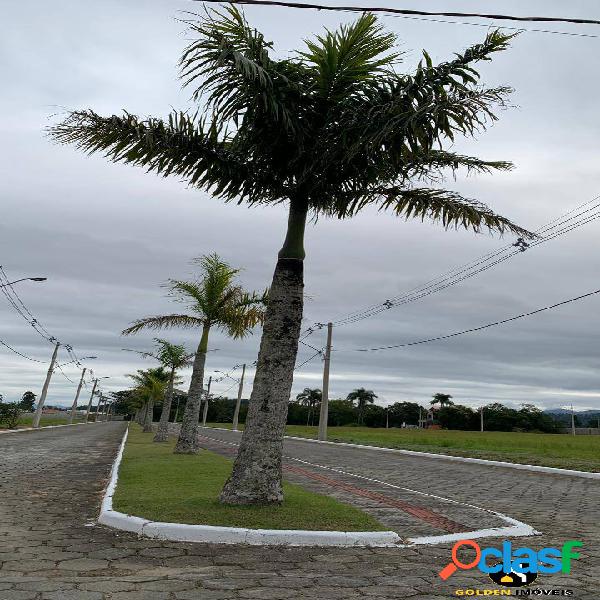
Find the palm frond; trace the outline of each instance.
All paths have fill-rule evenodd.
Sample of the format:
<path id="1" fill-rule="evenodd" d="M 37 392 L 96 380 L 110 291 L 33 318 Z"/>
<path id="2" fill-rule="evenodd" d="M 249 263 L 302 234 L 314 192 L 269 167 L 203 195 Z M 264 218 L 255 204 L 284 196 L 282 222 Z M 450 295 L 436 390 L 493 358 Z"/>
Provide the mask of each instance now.
<path id="1" fill-rule="evenodd" d="M 156 356 L 159 361 L 166 367 L 170 368 L 177 369 L 190 365 L 193 357 L 195 353 L 188 353 L 186 348 L 182 345 L 177 345 L 161 338 L 155 338 L 154 340 L 158 348 Z"/>
<path id="2" fill-rule="evenodd" d="M 129 335 L 137 333 L 142 330 L 149 329 L 158 330 L 172 328 L 198 328 L 203 326 L 204 321 L 200 318 L 193 316 L 183 314 L 173 314 L 169 315 L 147 317 L 134 321 L 131 326 L 122 331 L 122 335 Z"/>
<path id="3" fill-rule="evenodd" d="M 247 167 L 246 158 L 231 151 L 229 143 L 219 139 L 217 128 L 192 115 L 181 112 L 173 112 L 166 121 L 156 118 L 140 119 L 136 116 L 125 112 L 122 116 L 103 117 L 91 110 L 71 111 L 64 120 L 48 129 L 49 138 L 60 144 L 70 144 L 87 154 L 101 153 L 112 162 L 129 164 L 143 167 L 164 177 L 175 175 L 182 177 L 191 185 L 212 191 L 215 195 L 230 199 L 253 195 L 252 188 L 259 180 L 259 169 Z"/>
<path id="4" fill-rule="evenodd" d="M 442 180 L 447 169 L 454 173 L 460 169 L 466 169 L 467 174 L 476 173 L 489 174 L 495 171 L 508 171 L 514 168 L 513 163 L 506 161 L 489 161 L 475 157 L 442 150 L 431 150 L 433 151 L 412 156 L 406 162 L 406 179 L 430 180 Z"/>
<path id="5" fill-rule="evenodd" d="M 299 53 L 309 67 L 320 99 L 332 103 L 344 102 L 356 92 L 364 93 L 366 85 L 376 82 L 378 77 L 385 73 L 398 57 L 398 53 L 390 53 L 397 39 L 393 33 L 385 32 L 383 27 L 378 23 L 374 15 L 366 13 L 351 25 L 343 25 L 336 31 L 328 31 L 323 35 L 317 36 L 316 40 L 306 40 L 308 51 Z"/>
<path id="6" fill-rule="evenodd" d="M 391 209 L 394 213 L 407 219 L 412 218 L 420 218 L 423 222 L 426 218 L 435 222 L 439 222 L 446 228 L 452 227 L 470 229 L 478 233 L 485 229 L 501 233 L 510 232 L 522 237 L 531 238 L 536 235 L 497 214 L 484 204 L 475 200 L 464 198 L 460 194 L 445 190 L 422 188 L 403 189 L 397 188 L 375 190 L 380 196 L 380 209 L 385 210 Z"/>
<path id="7" fill-rule="evenodd" d="M 236 122 L 248 111 L 255 113 L 258 109 L 270 121 L 278 124 L 288 130 L 295 130 L 297 117 L 289 100 L 291 95 L 299 96 L 290 77 L 293 64 L 288 61 L 273 61 L 268 54 L 273 44 L 267 41 L 262 33 L 250 27 L 241 11 L 230 5 L 222 12 L 208 9 L 204 18 L 186 21 L 191 34 L 197 37 L 185 50 L 180 61 L 181 76 L 184 86 L 194 86 L 193 96 L 197 101 L 202 96 L 221 124 L 231 120 Z"/>

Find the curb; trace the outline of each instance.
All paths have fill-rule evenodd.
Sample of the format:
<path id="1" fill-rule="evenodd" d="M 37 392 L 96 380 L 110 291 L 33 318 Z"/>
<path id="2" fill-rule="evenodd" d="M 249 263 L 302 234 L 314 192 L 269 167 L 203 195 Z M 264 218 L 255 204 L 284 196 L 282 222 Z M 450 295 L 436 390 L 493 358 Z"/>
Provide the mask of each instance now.
<path id="1" fill-rule="evenodd" d="M 93 421 L 89 423 L 78 423 L 57 425 L 47 426 L 35 428 L 31 427 L 9 430 L 0 430 L 0 435 L 4 434 L 26 432 L 43 430 L 64 427 L 95 424 Z"/>
<path id="2" fill-rule="evenodd" d="M 285 438 L 290 440 L 337 446 L 341 446 L 392 453 L 396 453 L 411 456 L 420 457 L 491 466 L 509 468 L 521 470 L 593 479 L 600 479 L 600 472 L 590 472 L 542 466 L 474 458 L 455 456 L 433 453 L 375 446 L 342 442 L 321 441 L 316 439 L 293 436 L 285 436 Z M 226 428 L 208 427 L 204 427 L 200 425 L 200 429 L 223 431 L 235 433 L 240 433 Z"/>
<path id="3" fill-rule="evenodd" d="M 113 510 L 113 499 L 118 479 L 118 474 L 128 434 L 128 427 L 124 435 L 111 471 L 110 479 L 103 498 L 98 523 L 114 528 L 134 533 L 146 537 L 164 540 L 187 542 L 226 544 L 293 546 L 350 547 L 402 547 L 401 538 L 394 531 L 370 532 L 356 532 L 252 529 L 216 526 L 155 522 Z"/>

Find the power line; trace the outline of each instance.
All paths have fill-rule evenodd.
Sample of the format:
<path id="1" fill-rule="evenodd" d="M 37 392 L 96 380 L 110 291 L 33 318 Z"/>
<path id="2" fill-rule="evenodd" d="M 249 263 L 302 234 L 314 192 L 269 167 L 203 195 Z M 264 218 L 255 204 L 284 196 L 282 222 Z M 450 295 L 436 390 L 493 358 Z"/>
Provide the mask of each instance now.
<path id="1" fill-rule="evenodd" d="M 39 335 L 47 341 L 53 344 L 59 342 L 57 338 L 50 334 L 46 328 L 42 325 L 25 304 L 10 281 L 1 264 L 0 266 L 0 290 L 14 310 L 26 321 L 28 322 Z M 76 363 L 78 367 L 82 367 L 80 361 L 71 344 L 60 344 L 65 348 L 72 362 Z M 66 379 L 70 380 L 61 369 L 61 372 Z M 20 354 L 6 344 L 3 344 L 17 353 Z M 30 360 L 35 360 L 26 356 L 21 354 L 21 355 Z"/>
<path id="2" fill-rule="evenodd" d="M 290 2 L 279 0 L 228 0 L 229 4 L 273 6 L 290 8 L 335 11 L 339 12 L 382 13 L 413 16 L 438 17 L 459 17 L 476 18 L 492 20 L 503 20 L 523 22 L 545 22 L 579 24 L 600 25 L 600 20 L 563 17 L 528 16 L 526 17 L 501 14 L 431 11 L 425 11 L 384 7 L 336 6 L 296 2 Z M 194 0 L 209 3 L 222 3 L 222 0 Z"/>
<path id="3" fill-rule="evenodd" d="M 36 359 L 32 358 L 17 350 L 4 341 L 0 339 L 0 345 L 4 346 L 5 347 L 12 352 L 30 361 L 35 362 L 42 363 L 43 361 Z"/>
<path id="4" fill-rule="evenodd" d="M 600 289 L 542 308 L 505 319 L 477 327 L 446 335 L 413 342 L 370 348 L 353 349 L 349 350 L 342 349 L 333 351 L 347 351 L 368 352 L 414 346 L 452 338 L 463 335 L 476 332 L 531 316 L 563 306 L 595 295 L 600 294 Z"/>
<path id="5" fill-rule="evenodd" d="M 510 30 L 518 32 L 537 33 L 542 33 L 574 37 L 595 38 L 599 38 L 599 35 L 570 32 L 553 30 L 525 28 L 503 25 L 500 27 L 504 30 Z M 471 26 L 489 29 L 492 25 L 491 24 L 477 23 L 461 21 L 410 16 L 404 15 L 389 15 L 390 17 L 418 21 L 447 24 Z"/>
<path id="6" fill-rule="evenodd" d="M 541 238 L 529 244 L 518 242 L 515 249 L 515 244 L 510 244 L 490 253 L 462 266 L 454 268 L 422 285 L 411 289 L 405 293 L 333 321 L 335 326 L 341 326 L 357 322 L 381 313 L 394 307 L 410 303 L 453 286 L 461 282 L 485 271 L 519 254 L 526 250 L 555 239 L 600 218 L 600 195 L 571 210 L 540 228 L 535 232 Z M 319 323 L 314 326 L 323 326 Z"/>
<path id="7" fill-rule="evenodd" d="M 299 370 L 304 366 L 310 362 L 315 358 L 320 355 L 322 355 L 322 351 L 320 350 L 319 350 L 308 359 L 301 364 L 294 368 L 294 372 Z"/>

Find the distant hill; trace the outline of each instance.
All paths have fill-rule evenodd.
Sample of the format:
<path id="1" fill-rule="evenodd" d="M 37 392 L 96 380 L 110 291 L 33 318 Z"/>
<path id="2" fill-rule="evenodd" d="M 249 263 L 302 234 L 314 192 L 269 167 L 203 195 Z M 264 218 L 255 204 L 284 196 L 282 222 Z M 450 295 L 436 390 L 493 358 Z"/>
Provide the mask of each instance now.
<path id="1" fill-rule="evenodd" d="M 547 409 L 542 412 L 552 415 L 571 415 L 571 409 L 555 408 Z M 600 416 L 600 409 L 596 410 L 588 410 L 580 411 L 574 410 L 575 414 L 581 417 L 587 417 Z"/>

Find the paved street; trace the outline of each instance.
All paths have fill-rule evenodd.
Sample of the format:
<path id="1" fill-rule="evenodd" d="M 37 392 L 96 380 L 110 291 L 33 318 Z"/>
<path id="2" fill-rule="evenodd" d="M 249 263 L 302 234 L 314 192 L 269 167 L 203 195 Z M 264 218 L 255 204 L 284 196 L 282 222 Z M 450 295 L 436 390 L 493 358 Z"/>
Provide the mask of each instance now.
<path id="1" fill-rule="evenodd" d="M 0 599 L 48 600 L 225 599 L 249 598 L 276 599 L 299 598 L 345 599 L 450 598 L 458 588 L 491 588 L 483 574 L 471 571 L 455 575 L 443 584 L 436 574 L 450 559 L 449 545 L 391 549 L 260 548 L 159 542 L 93 525 L 98 512 L 102 492 L 126 425 L 117 422 L 0 436 Z M 559 546 L 569 538 L 585 542 L 581 560 L 575 561 L 572 576 L 539 576 L 543 588 L 566 588 L 575 590 L 574 598 L 597 599 L 600 593 L 600 528 L 599 521 L 600 481 L 395 455 L 388 453 L 287 441 L 286 455 L 312 464 L 308 465 L 288 460 L 307 472 L 288 471 L 288 476 L 321 486 L 311 475 L 318 465 L 499 511 L 528 524 L 543 532 L 542 536 L 520 539 L 517 544 L 534 547 Z M 443 505 L 403 490 L 401 497 L 378 483 L 380 493 L 397 501 L 404 522 L 416 533 L 447 529 L 448 523 L 422 521 L 419 516 L 441 512 Z M 213 438 L 205 443 L 227 447 L 236 442 L 235 433 L 202 430 L 201 435 Z M 448 515 L 449 521 L 474 526 L 475 514 L 462 508 Z M 338 472 L 322 470 L 328 481 L 340 481 Z M 418 504 L 426 512 L 406 513 L 406 505 Z M 394 518 L 389 505 L 382 514 L 382 520 Z M 330 493 L 345 494 L 349 488 L 339 487 Z M 357 479 L 356 487 L 375 491 Z M 374 511 L 372 496 L 365 506 Z"/>

